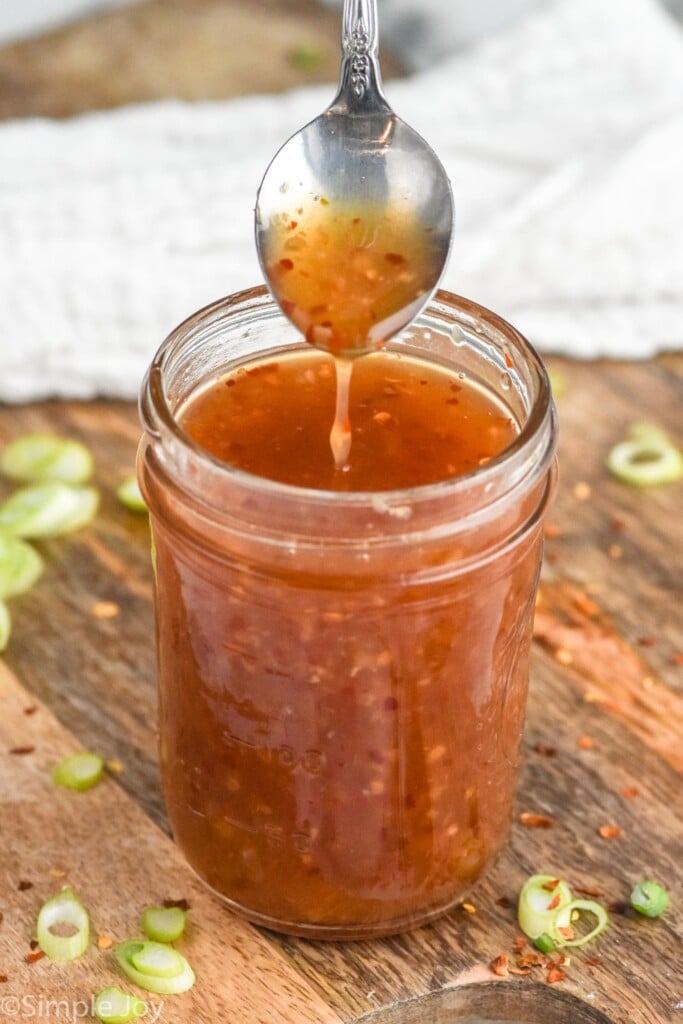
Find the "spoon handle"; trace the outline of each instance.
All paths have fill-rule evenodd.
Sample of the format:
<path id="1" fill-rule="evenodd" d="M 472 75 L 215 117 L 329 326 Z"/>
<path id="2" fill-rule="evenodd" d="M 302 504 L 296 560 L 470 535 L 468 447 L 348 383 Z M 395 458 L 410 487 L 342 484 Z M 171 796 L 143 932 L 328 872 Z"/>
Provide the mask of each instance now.
<path id="1" fill-rule="evenodd" d="M 378 55 L 378 29 L 377 0 L 344 0 L 342 30 L 342 53 L 340 85 L 336 103 L 344 102 L 350 109 L 369 109 L 386 106 L 382 91 Z"/>

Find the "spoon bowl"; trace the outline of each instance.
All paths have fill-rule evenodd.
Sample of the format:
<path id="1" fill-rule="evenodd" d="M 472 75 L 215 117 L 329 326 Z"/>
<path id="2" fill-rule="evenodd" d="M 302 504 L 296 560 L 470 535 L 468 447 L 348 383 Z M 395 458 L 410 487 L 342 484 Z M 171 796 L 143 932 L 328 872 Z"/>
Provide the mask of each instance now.
<path id="1" fill-rule="evenodd" d="M 392 111 L 382 92 L 377 54 L 376 0 L 344 0 L 340 89 L 331 106 L 287 141 L 269 164 L 258 192 L 256 210 L 256 244 L 263 272 L 281 308 L 315 346 L 349 358 L 375 349 L 408 324 L 432 296 L 448 259 L 454 219 L 451 185 L 441 162 L 423 138 Z"/>

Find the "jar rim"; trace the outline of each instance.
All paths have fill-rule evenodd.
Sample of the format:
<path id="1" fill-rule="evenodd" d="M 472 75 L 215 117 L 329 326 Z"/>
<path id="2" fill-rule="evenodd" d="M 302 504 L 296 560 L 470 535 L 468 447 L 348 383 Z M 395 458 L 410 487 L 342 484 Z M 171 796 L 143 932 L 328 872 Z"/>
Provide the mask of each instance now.
<path id="1" fill-rule="evenodd" d="M 390 508 L 409 504 L 414 505 L 464 493 L 474 488 L 484 487 L 506 467 L 511 467 L 526 455 L 532 442 L 555 417 L 550 384 L 543 362 L 535 349 L 521 333 L 502 317 L 476 302 L 442 289 L 436 291 L 422 315 L 436 312 L 438 304 L 486 325 L 516 345 L 532 368 L 537 386 L 527 418 L 513 441 L 483 465 L 463 473 L 430 483 L 407 487 L 378 490 L 333 491 L 287 483 L 256 475 L 225 462 L 210 453 L 183 430 L 171 407 L 164 382 L 164 372 L 175 345 L 193 329 L 215 315 L 246 303 L 260 303 L 261 308 L 281 312 L 265 285 L 257 285 L 218 299 L 194 312 L 174 328 L 159 347 L 145 376 L 140 395 L 140 413 L 144 429 L 158 440 L 170 439 L 191 455 L 204 468 L 253 492 L 310 504 L 333 504 L 351 509 L 376 504 L 378 500 Z M 540 468 L 544 469 L 554 450 L 554 440 L 551 436 L 543 447 Z"/>

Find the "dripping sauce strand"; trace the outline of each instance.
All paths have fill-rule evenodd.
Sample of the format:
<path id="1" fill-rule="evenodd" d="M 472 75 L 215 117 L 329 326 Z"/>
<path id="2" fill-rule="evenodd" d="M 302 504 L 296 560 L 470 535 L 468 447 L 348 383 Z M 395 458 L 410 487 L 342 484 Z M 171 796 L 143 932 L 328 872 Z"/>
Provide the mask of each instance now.
<path id="1" fill-rule="evenodd" d="M 352 432 L 349 407 L 350 399 L 350 385 L 353 368 L 353 360 L 335 357 L 336 389 L 335 417 L 329 436 L 330 444 L 336 471 L 343 472 L 349 470 L 349 459 L 352 441 Z"/>

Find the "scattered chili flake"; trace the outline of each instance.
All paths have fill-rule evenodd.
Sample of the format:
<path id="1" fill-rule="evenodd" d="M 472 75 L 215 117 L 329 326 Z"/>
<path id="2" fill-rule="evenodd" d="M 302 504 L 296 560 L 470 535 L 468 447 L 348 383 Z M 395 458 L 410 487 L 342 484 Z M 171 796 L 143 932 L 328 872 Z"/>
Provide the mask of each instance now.
<path id="1" fill-rule="evenodd" d="M 535 752 L 543 756 L 548 757 L 553 757 L 557 755 L 557 748 L 547 744 L 538 742 L 540 743 L 535 744 L 533 748 Z"/>
<path id="2" fill-rule="evenodd" d="M 320 204 L 324 206 L 329 205 L 329 200 L 326 198 L 321 196 L 320 199 Z"/>
<path id="3" fill-rule="evenodd" d="M 593 690 L 588 690 L 584 692 L 583 697 L 584 701 L 588 703 L 603 703 L 604 699 L 603 695 L 597 691 Z"/>
<path id="4" fill-rule="evenodd" d="M 509 967 L 507 972 L 511 975 L 522 976 L 526 976 L 530 974 L 530 970 L 527 968 Z"/>
<path id="5" fill-rule="evenodd" d="M 509 350 L 505 344 L 503 347 L 503 353 L 505 364 L 507 368 L 511 368 L 515 365 L 511 357 Z"/>
<path id="6" fill-rule="evenodd" d="M 535 828 L 552 828 L 555 824 L 555 820 L 551 816 L 530 812 L 522 812 L 519 816 L 519 821 L 523 826 Z"/>
<path id="7" fill-rule="evenodd" d="M 561 664 L 567 666 L 573 663 L 573 655 L 568 649 L 560 647 L 554 653 L 555 660 Z"/>
<path id="8" fill-rule="evenodd" d="M 162 901 L 162 906 L 165 908 L 178 908 L 184 911 L 188 911 L 190 908 L 190 904 L 188 900 L 184 898 L 178 899 L 166 899 Z"/>
<path id="9" fill-rule="evenodd" d="M 37 940 L 38 939 L 31 939 L 29 943 L 29 947 L 31 951 L 34 951 L 39 948 L 39 944 Z"/>
<path id="10" fill-rule="evenodd" d="M 517 935 L 514 940 L 513 947 L 515 953 L 519 954 L 523 952 L 527 945 L 527 941 L 525 936 L 521 935 Z"/>
<path id="11" fill-rule="evenodd" d="M 546 958 L 539 952 L 530 952 L 525 954 L 517 959 L 517 965 L 520 967 L 525 967 L 544 966 L 546 963 Z"/>
<path id="12" fill-rule="evenodd" d="M 598 830 L 599 835 L 604 839 L 614 839 L 622 836 L 622 831 L 620 827 L 610 824 L 601 825 Z"/>
<path id="13" fill-rule="evenodd" d="M 30 964 L 36 963 L 47 955 L 41 950 L 37 950 L 30 953 L 25 956 L 25 963 Z"/>
<path id="14" fill-rule="evenodd" d="M 598 966 L 602 965 L 604 961 L 601 957 L 594 955 L 589 955 L 584 958 L 584 963 L 590 966 Z"/>
<path id="15" fill-rule="evenodd" d="M 561 926 L 557 925 L 556 928 L 557 932 L 566 940 L 573 940 L 575 937 L 575 931 L 573 927 L 569 926 Z"/>
<path id="16" fill-rule="evenodd" d="M 562 981 L 566 978 L 565 972 L 560 968 L 556 966 L 552 966 L 549 970 L 546 979 L 549 984 L 553 984 Z"/>
<path id="17" fill-rule="evenodd" d="M 683 665 L 683 652 L 675 655 L 670 659 L 671 664 L 678 665 Z"/>
<path id="18" fill-rule="evenodd" d="M 28 880 L 23 879 L 18 882 L 18 891 L 22 892 L 32 889 L 34 883 Z"/>
<path id="19" fill-rule="evenodd" d="M 1 975 L 0 976 L 0 984 L 2 984 L 7 983 L 9 979 L 7 975 L 3 974 Z"/>
<path id="20" fill-rule="evenodd" d="M 599 614 L 600 609 L 596 602 L 586 595 L 581 594 L 575 597 L 573 602 L 576 609 L 589 617 L 595 617 Z"/>
<path id="21" fill-rule="evenodd" d="M 97 937 L 96 943 L 98 948 L 102 950 L 107 950 L 111 948 L 113 944 L 113 939 L 107 935 L 102 934 Z"/>
<path id="22" fill-rule="evenodd" d="M 654 647 L 657 641 L 655 637 L 647 635 L 649 636 L 640 636 L 637 641 L 640 646 L 647 647 Z"/>
<path id="23" fill-rule="evenodd" d="M 294 267 L 294 263 L 292 259 L 285 257 L 280 259 L 278 264 L 281 269 L 287 271 L 291 271 Z"/>
<path id="24" fill-rule="evenodd" d="M 585 501 L 591 498 L 592 491 L 590 485 L 584 481 L 579 481 L 574 487 L 572 491 L 575 498 L 580 501 Z"/>
<path id="25" fill-rule="evenodd" d="M 633 799 L 639 796 L 639 792 L 638 788 L 634 786 L 629 786 L 631 787 L 626 787 L 621 790 L 621 794 L 624 798 L 629 799 Z"/>
<path id="26" fill-rule="evenodd" d="M 578 747 L 584 750 L 590 750 L 595 748 L 595 741 L 591 737 L 587 735 L 582 735 L 577 741 Z"/>
<path id="27" fill-rule="evenodd" d="M 18 756 L 32 754 L 35 750 L 35 746 L 31 745 L 26 745 L 24 746 L 18 746 L 10 749 L 9 752 L 12 755 L 16 755 Z"/>
<path id="28" fill-rule="evenodd" d="M 551 911 L 557 909 L 561 902 L 561 894 L 557 893 L 550 901 L 547 906 L 547 911 Z"/>
<path id="29" fill-rule="evenodd" d="M 109 619 L 117 616 L 120 611 L 120 607 L 116 602 L 110 601 L 98 601 L 93 604 L 90 609 L 91 613 L 95 618 L 102 619 Z"/>
<path id="30" fill-rule="evenodd" d="M 655 680 L 649 676 L 644 676 L 641 681 L 641 686 L 648 691 L 654 688 Z"/>
<path id="31" fill-rule="evenodd" d="M 298 225 L 298 221 L 294 220 L 291 220 L 289 226 L 289 230 L 294 230 Z"/>
<path id="32" fill-rule="evenodd" d="M 51 867 L 48 872 L 49 875 L 56 878 L 61 878 L 66 877 L 68 873 L 67 869 L 59 867 Z"/>
<path id="33" fill-rule="evenodd" d="M 393 265 L 399 265 L 405 262 L 405 257 L 400 254 L 392 252 L 385 253 L 385 260 Z"/>
<path id="34" fill-rule="evenodd" d="M 623 548 L 620 546 L 615 544 L 608 547 L 608 553 L 609 557 L 616 560 L 620 559 L 623 555 Z"/>
<path id="35" fill-rule="evenodd" d="M 471 914 L 476 914 L 476 907 L 472 904 L 468 902 L 463 902 L 461 905 L 463 910 L 465 910 L 468 914 L 473 915 Z"/>
<path id="36" fill-rule="evenodd" d="M 619 532 L 623 531 L 626 527 L 626 520 L 616 517 L 612 519 L 610 524 L 613 530 Z"/>
<path id="37" fill-rule="evenodd" d="M 33 705 L 27 707 L 23 709 L 23 713 L 28 716 L 35 714 L 38 710 L 38 705 Z"/>
<path id="38" fill-rule="evenodd" d="M 542 884 L 542 888 L 547 891 L 554 892 L 560 883 L 560 879 L 556 878 Z"/>
<path id="39" fill-rule="evenodd" d="M 509 958 L 506 953 L 502 953 L 491 961 L 488 968 L 496 975 L 502 977 L 508 976 L 509 972 Z"/>
<path id="40" fill-rule="evenodd" d="M 563 531 L 559 525 L 551 523 L 544 524 L 543 532 L 545 537 L 549 539 L 553 539 L 561 536 Z"/>
<path id="41" fill-rule="evenodd" d="M 578 886 L 573 886 L 575 891 L 583 895 L 598 899 L 603 898 L 605 894 L 604 890 L 596 887 Z"/>
<path id="42" fill-rule="evenodd" d="M 125 769 L 123 763 L 116 759 L 111 759 L 106 762 L 106 768 L 111 772 L 115 774 L 121 774 Z"/>
<path id="43" fill-rule="evenodd" d="M 379 411 L 373 415 L 373 420 L 381 425 L 391 422 L 394 418 L 390 412 L 386 411 Z"/>

